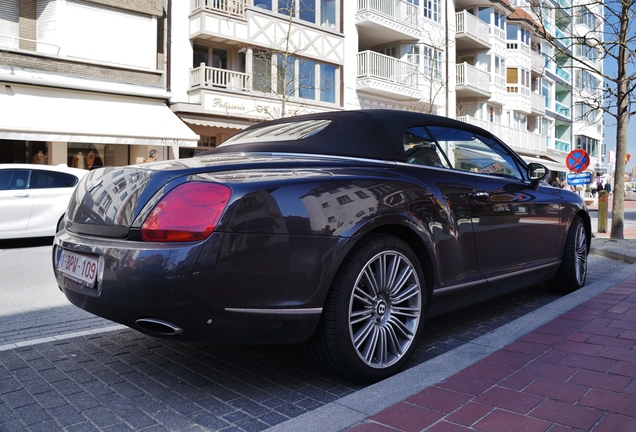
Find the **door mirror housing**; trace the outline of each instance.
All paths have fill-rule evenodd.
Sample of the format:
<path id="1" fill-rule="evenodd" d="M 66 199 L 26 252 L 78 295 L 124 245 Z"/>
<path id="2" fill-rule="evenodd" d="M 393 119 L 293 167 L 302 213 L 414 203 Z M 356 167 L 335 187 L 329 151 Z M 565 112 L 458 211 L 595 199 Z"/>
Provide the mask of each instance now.
<path id="1" fill-rule="evenodd" d="M 530 178 L 532 188 L 536 190 L 540 182 L 549 176 L 550 172 L 548 168 L 541 164 L 535 163 L 529 163 L 527 169 L 527 173 L 529 180 Z"/>

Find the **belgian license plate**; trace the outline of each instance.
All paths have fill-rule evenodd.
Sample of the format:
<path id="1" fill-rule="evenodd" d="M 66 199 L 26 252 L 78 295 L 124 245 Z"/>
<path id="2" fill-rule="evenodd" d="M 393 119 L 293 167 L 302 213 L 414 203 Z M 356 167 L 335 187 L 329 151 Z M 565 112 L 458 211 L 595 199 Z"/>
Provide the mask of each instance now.
<path id="1" fill-rule="evenodd" d="M 96 279 L 98 267 L 98 259 L 93 257 L 79 254 L 66 250 L 60 248 L 58 254 L 56 266 L 57 270 L 65 276 L 75 281 L 92 288 L 94 287 Z"/>

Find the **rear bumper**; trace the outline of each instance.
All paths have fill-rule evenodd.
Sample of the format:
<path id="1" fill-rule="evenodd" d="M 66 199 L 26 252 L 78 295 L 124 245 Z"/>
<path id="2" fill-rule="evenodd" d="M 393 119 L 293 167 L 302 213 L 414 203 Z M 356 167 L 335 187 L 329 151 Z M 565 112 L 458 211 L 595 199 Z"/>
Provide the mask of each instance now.
<path id="1" fill-rule="evenodd" d="M 212 343 L 251 344 L 299 343 L 309 338 L 318 324 L 324 297 L 329 283 L 321 266 L 330 260 L 325 255 L 335 239 L 313 238 L 312 242 L 269 235 L 215 233 L 205 241 L 192 244 L 167 245 L 79 236 L 63 231 L 55 237 L 53 253 L 53 268 L 57 251 L 61 248 L 98 258 L 99 269 L 95 287 L 89 288 L 55 271 L 57 283 L 71 303 L 91 313 L 154 336 Z M 251 244 L 242 251 L 235 244 Z M 171 327 L 183 330 L 173 332 Z"/>

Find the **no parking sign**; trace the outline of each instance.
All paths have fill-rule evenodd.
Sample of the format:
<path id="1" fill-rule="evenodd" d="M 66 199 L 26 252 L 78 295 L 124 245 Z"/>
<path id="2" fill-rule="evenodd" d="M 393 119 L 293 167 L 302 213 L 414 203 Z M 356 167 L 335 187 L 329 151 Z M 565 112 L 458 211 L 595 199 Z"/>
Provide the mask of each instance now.
<path id="1" fill-rule="evenodd" d="M 572 172 L 578 173 L 584 171 L 588 168 L 590 162 L 590 158 L 588 154 L 585 150 L 577 149 L 572 151 L 567 155 L 566 160 L 566 165 L 568 169 Z"/>

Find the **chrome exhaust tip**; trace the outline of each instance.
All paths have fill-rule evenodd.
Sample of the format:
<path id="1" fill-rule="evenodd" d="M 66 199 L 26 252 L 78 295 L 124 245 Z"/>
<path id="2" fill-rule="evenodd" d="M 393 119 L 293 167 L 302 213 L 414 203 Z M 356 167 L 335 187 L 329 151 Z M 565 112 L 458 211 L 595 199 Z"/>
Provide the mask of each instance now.
<path id="1" fill-rule="evenodd" d="M 136 325 L 145 332 L 156 335 L 166 337 L 173 336 L 177 336 L 183 334 L 184 330 L 177 325 L 168 321 L 163 320 L 154 318 L 142 318 L 135 321 Z"/>

